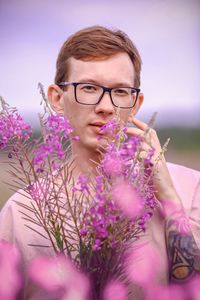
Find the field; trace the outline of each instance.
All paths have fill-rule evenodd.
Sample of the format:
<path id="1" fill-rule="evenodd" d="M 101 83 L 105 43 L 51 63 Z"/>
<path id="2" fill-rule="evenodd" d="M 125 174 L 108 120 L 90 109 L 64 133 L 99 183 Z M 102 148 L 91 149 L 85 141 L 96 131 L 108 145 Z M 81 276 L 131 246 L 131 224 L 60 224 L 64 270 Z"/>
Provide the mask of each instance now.
<path id="1" fill-rule="evenodd" d="M 200 171 L 200 129 L 185 129 L 171 128 L 162 129 L 158 130 L 158 134 L 160 138 L 162 145 L 169 136 L 171 140 L 166 153 L 166 157 L 167 161 L 174 163 L 183 165 Z M 1 153 L 0 154 L 0 209 L 8 198 L 14 193 L 7 184 L 9 182 L 11 183 L 12 178 L 8 173 L 9 168 L 8 164 L 4 163 L 5 160 L 7 160 L 6 156 Z"/>

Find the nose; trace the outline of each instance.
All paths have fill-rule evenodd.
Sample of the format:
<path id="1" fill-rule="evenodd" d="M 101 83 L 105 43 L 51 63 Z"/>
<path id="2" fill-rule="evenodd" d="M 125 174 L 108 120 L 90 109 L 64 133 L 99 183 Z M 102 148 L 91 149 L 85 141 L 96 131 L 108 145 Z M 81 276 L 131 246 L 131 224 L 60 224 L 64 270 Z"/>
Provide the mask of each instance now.
<path id="1" fill-rule="evenodd" d="M 114 114 L 115 110 L 115 109 L 112 103 L 110 94 L 107 90 L 106 92 L 104 92 L 103 96 L 100 101 L 95 107 L 95 111 L 98 115 L 100 113 L 109 115 Z"/>

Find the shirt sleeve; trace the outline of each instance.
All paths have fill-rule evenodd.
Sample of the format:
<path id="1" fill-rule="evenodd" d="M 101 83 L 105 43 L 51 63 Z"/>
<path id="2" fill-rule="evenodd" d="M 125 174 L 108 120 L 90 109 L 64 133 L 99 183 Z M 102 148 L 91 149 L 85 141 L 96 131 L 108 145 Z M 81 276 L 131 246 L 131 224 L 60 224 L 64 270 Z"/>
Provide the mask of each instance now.
<path id="1" fill-rule="evenodd" d="M 178 165 L 168 163 L 168 167 L 174 183 L 176 189 L 180 197 L 185 211 L 189 219 L 190 224 L 192 231 L 194 237 L 199 249 L 200 249 L 200 173 L 199 171 L 188 168 Z"/>

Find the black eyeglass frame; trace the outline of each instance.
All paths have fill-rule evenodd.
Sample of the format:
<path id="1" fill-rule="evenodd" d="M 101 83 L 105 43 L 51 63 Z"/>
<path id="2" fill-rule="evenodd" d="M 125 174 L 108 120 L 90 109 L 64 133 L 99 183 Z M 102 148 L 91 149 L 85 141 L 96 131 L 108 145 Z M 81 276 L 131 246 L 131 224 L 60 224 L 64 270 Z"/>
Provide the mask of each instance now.
<path id="1" fill-rule="evenodd" d="M 128 107 L 118 106 L 114 104 L 111 93 L 113 89 L 115 89 L 118 87 L 115 87 L 111 88 L 107 87 L 97 84 L 95 84 L 87 82 L 60 82 L 62 83 L 58 83 L 57 85 L 62 87 L 72 85 L 74 86 L 74 93 L 76 102 L 83 105 L 95 105 L 99 104 L 105 93 L 106 92 L 108 92 L 110 96 L 111 102 L 115 107 L 126 109 L 129 109 L 134 107 L 137 101 L 139 93 L 140 93 L 140 89 L 139 88 L 129 87 L 122 86 L 118 88 L 131 88 L 130 89 L 136 92 L 136 98 L 132 106 Z M 83 103 L 77 100 L 77 86 L 80 84 L 85 84 L 94 85 L 102 88 L 103 89 L 103 93 L 102 94 L 97 102 L 98 103 L 91 104 Z"/>

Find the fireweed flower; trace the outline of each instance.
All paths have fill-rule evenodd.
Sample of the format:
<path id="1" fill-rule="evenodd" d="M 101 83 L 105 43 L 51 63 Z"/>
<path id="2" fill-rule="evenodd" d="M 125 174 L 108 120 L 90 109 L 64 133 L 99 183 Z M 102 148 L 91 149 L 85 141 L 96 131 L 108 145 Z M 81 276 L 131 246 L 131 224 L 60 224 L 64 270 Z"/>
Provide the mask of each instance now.
<path id="1" fill-rule="evenodd" d="M 126 272 L 128 277 L 131 281 L 136 283 L 146 288 L 147 287 L 153 286 L 156 282 L 157 275 L 162 271 L 164 267 L 164 263 L 160 254 L 157 248 L 154 247 L 150 244 L 146 242 L 136 247 L 134 247 L 134 243 L 132 249 L 132 250 L 126 258 Z"/>
<path id="2" fill-rule="evenodd" d="M 115 134 L 118 130 L 119 132 L 119 123 L 118 123 L 116 118 L 114 118 L 110 120 L 109 120 L 105 125 L 101 126 L 100 131 L 102 134 L 110 133 L 108 134 Z"/>
<path id="3" fill-rule="evenodd" d="M 35 282 L 48 292 L 57 295 L 57 299 L 64 300 L 70 300 L 74 299 L 81 300 L 87 300 L 89 285 L 88 280 L 84 274 L 77 270 L 70 260 L 66 257 L 62 255 L 58 255 L 55 257 L 40 257 L 34 260 L 31 264 L 29 268 L 29 274 L 32 280 Z"/>
<path id="4" fill-rule="evenodd" d="M 84 191 L 89 193 L 88 183 L 88 179 L 85 175 L 81 174 L 78 178 L 73 188 L 72 189 L 73 192 L 80 191 L 80 192 L 84 192 Z"/>
<path id="5" fill-rule="evenodd" d="M 15 300 L 20 288 L 22 284 L 20 273 L 18 267 L 19 269 L 20 260 L 20 256 L 19 252 L 15 246 L 5 241 L 0 241 L 0 279 L 1 277 L 0 284 L 0 299 L 11 300 Z"/>
<path id="6" fill-rule="evenodd" d="M 2 112 L 0 115 L 0 149 L 4 149 L 10 146 L 11 145 L 15 145 L 16 148 L 18 143 L 23 143 L 30 139 L 32 132 L 31 126 L 25 122 L 25 120 L 19 115 L 17 111 L 8 108 L 7 112 Z"/>
<path id="7" fill-rule="evenodd" d="M 126 133 L 127 129 L 126 127 L 122 128 L 121 129 L 122 125 L 120 124 L 120 120 L 119 116 L 118 116 L 108 120 L 108 121 L 105 125 L 101 126 L 100 131 L 101 134 L 109 135 L 108 136 L 116 141 L 117 140 L 123 140 L 127 138 L 127 137 Z M 98 139 L 102 139 L 102 136 L 98 136 Z"/>
<path id="8" fill-rule="evenodd" d="M 31 197 L 31 198 L 37 202 L 40 201 L 45 201 L 43 200 L 48 199 L 48 195 L 50 195 L 50 191 L 51 185 L 50 181 L 46 179 L 40 179 L 40 181 L 36 181 L 33 183 L 29 185 L 28 185 L 26 189 L 28 193 Z"/>
<path id="9" fill-rule="evenodd" d="M 123 170 L 123 164 L 121 160 L 119 155 L 118 155 L 114 152 L 115 153 L 110 152 L 112 153 L 106 153 L 103 158 L 102 163 L 103 168 L 105 172 L 108 177 L 111 176 L 117 176 L 122 174 Z"/>
<path id="10" fill-rule="evenodd" d="M 109 229 L 110 226 L 115 224 L 116 222 L 116 217 L 115 215 L 116 213 L 112 206 L 113 205 L 107 205 L 105 204 L 103 199 L 102 201 L 96 201 L 95 203 L 84 216 L 84 223 L 83 221 L 84 226 L 81 231 L 82 236 L 85 236 L 90 239 L 93 235 L 94 239 L 92 248 L 95 252 L 96 251 L 100 250 L 102 246 L 104 241 L 109 240 L 113 240 L 112 235 Z"/>
<path id="11" fill-rule="evenodd" d="M 103 293 L 103 300 L 114 300 L 112 299 L 119 300 L 127 300 L 127 297 L 128 295 L 126 286 L 120 282 L 116 281 L 110 281 L 105 287 Z"/>
<path id="12" fill-rule="evenodd" d="M 150 162 L 155 151 L 151 149 L 147 154 L 147 157 L 139 162 L 138 157 L 143 139 L 139 136 L 133 136 L 128 140 L 124 141 L 126 128 L 121 129 L 116 135 L 116 131 L 119 127 L 115 120 L 112 120 L 102 127 L 105 133 L 111 132 L 115 138 L 107 145 L 100 164 L 98 168 L 99 174 L 96 178 L 95 191 L 93 198 L 93 202 L 91 207 L 84 217 L 81 233 L 85 240 L 89 240 L 93 239 L 93 251 L 100 251 L 105 245 L 114 249 L 119 245 L 119 238 L 117 228 L 123 225 L 124 233 L 133 231 L 136 227 L 140 230 L 145 231 L 146 224 L 150 219 L 157 204 L 154 193 L 154 189 L 151 178 L 153 174 L 153 164 Z"/>
<path id="13" fill-rule="evenodd" d="M 55 159 L 57 159 L 62 162 L 65 156 L 65 151 L 63 147 L 63 141 L 68 139 L 73 130 L 70 125 L 68 120 L 59 115 L 56 115 L 50 114 L 44 122 L 44 127 L 45 131 L 44 136 L 44 141 L 40 144 L 38 146 L 35 151 L 34 155 L 33 164 L 38 167 L 37 172 L 39 172 L 42 170 L 47 158 L 50 157 L 55 157 L 55 158 L 52 162 L 51 160 L 51 165 L 53 169 L 57 169 L 58 165 L 55 161 Z"/>
<path id="14" fill-rule="evenodd" d="M 96 183 L 96 198 L 99 200 L 103 200 L 105 199 L 104 192 L 104 177 L 102 175 L 98 175 L 98 177 L 97 175 L 95 179 Z"/>
<path id="15" fill-rule="evenodd" d="M 199 298 L 199 287 L 200 281 L 198 277 L 194 277 L 194 278 L 187 282 L 179 284 L 172 284 L 168 286 L 159 284 L 157 283 L 146 286 L 145 287 L 144 292 L 145 290 L 145 299 L 152 300 L 158 299 L 167 300 L 173 299 L 180 300 L 198 300 Z"/>
<path id="16" fill-rule="evenodd" d="M 193 300 L 198 299 L 198 296 L 197 295 L 193 296 L 192 294 L 188 293 L 188 287 L 186 284 L 176 285 L 164 286 L 156 284 L 153 284 L 153 285 L 145 287 L 145 299 L 152 300 L 158 299 L 167 300 L 173 299 L 180 300 Z"/>
<path id="17" fill-rule="evenodd" d="M 121 145 L 120 152 L 121 157 L 132 159 L 133 159 L 137 152 L 140 147 L 142 141 L 142 137 L 138 136 L 133 136 L 129 138 L 129 140 Z"/>
<path id="18" fill-rule="evenodd" d="M 68 254 L 78 267 L 86 272 L 91 281 L 92 290 L 100 292 L 106 286 L 107 280 L 121 278 L 122 274 L 140 283 L 147 282 L 141 280 L 140 276 L 135 278 L 134 272 L 125 272 L 123 266 L 125 250 L 129 248 L 142 231 L 145 231 L 146 225 L 150 219 L 156 206 L 156 202 L 153 183 L 153 166 L 152 159 L 155 151 L 151 148 L 144 159 L 139 157 L 143 138 L 139 136 L 133 136 L 128 139 L 126 134 L 127 128 L 122 126 L 117 118 L 108 121 L 101 129 L 101 133 L 108 137 L 108 143 L 102 152 L 102 159 L 97 168 L 97 175 L 91 181 L 82 173 L 73 187 L 71 183 L 72 175 L 70 171 L 70 166 L 66 161 L 66 176 L 59 172 L 59 165 L 65 160 L 67 139 L 72 135 L 72 129 L 68 121 L 59 115 L 50 114 L 46 119 L 46 114 L 41 118 L 42 128 L 42 138 L 33 143 L 34 149 L 31 153 L 31 157 L 28 169 L 24 169 L 27 182 L 26 192 L 35 200 L 34 205 L 27 208 L 31 211 L 36 209 L 37 221 L 47 232 L 51 243 L 56 253 L 61 251 L 65 256 L 50 259 L 46 258 L 34 262 L 30 269 L 30 275 L 33 280 L 47 290 L 58 295 L 57 299 L 87 299 L 86 292 L 89 282 L 73 267 L 68 259 Z M 0 115 L 0 148 L 4 148 L 18 140 L 26 143 L 30 137 L 31 132 L 30 128 L 13 110 Z M 106 293 L 106 299 L 112 299 L 112 293 L 119 295 L 122 299 L 126 292 L 117 280 L 111 284 Z M 57 182 L 55 173 L 60 175 L 61 184 Z M 76 136 L 70 140 L 78 141 L 80 139 Z M 152 265 L 147 270 L 148 277 L 151 269 Z M 138 257 L 134 256 L 130 258 L 134 261 Z M 8 124 L 8 120 L 12 121 L 12 126 Z M 52 191 L 50 187 L 49 180 L 52 184 Z M 141 268 L 145 274 L 143 264 Z M 30 216 L 29 221 L 34 223 Z M 74 284 L 79 287 L 78 291 Z"/>
<path id="19" fill-rule="evenodd" d="M 143 207 L 142 206 L 141 198 L 140 196 L 130 183 L 123 181 L 116 184 L 112 191 L 112 197 L 116 203 L 126 215 L 133 218 L 139 215 Z"/>
<path id="20" fill-rule="evenodd" d="M 59 137 L 62 136 L 67 139 L 72 132 L 73 131 L 70 125 L 68 120 L 65 118 L 57 114 L 58 115 L 53 115 L 53 114 L 49 116 L 48 117 L 45 123 L 45 127 L 47 132 L 52 134 L 53 135 L 58 135 Z"/>

